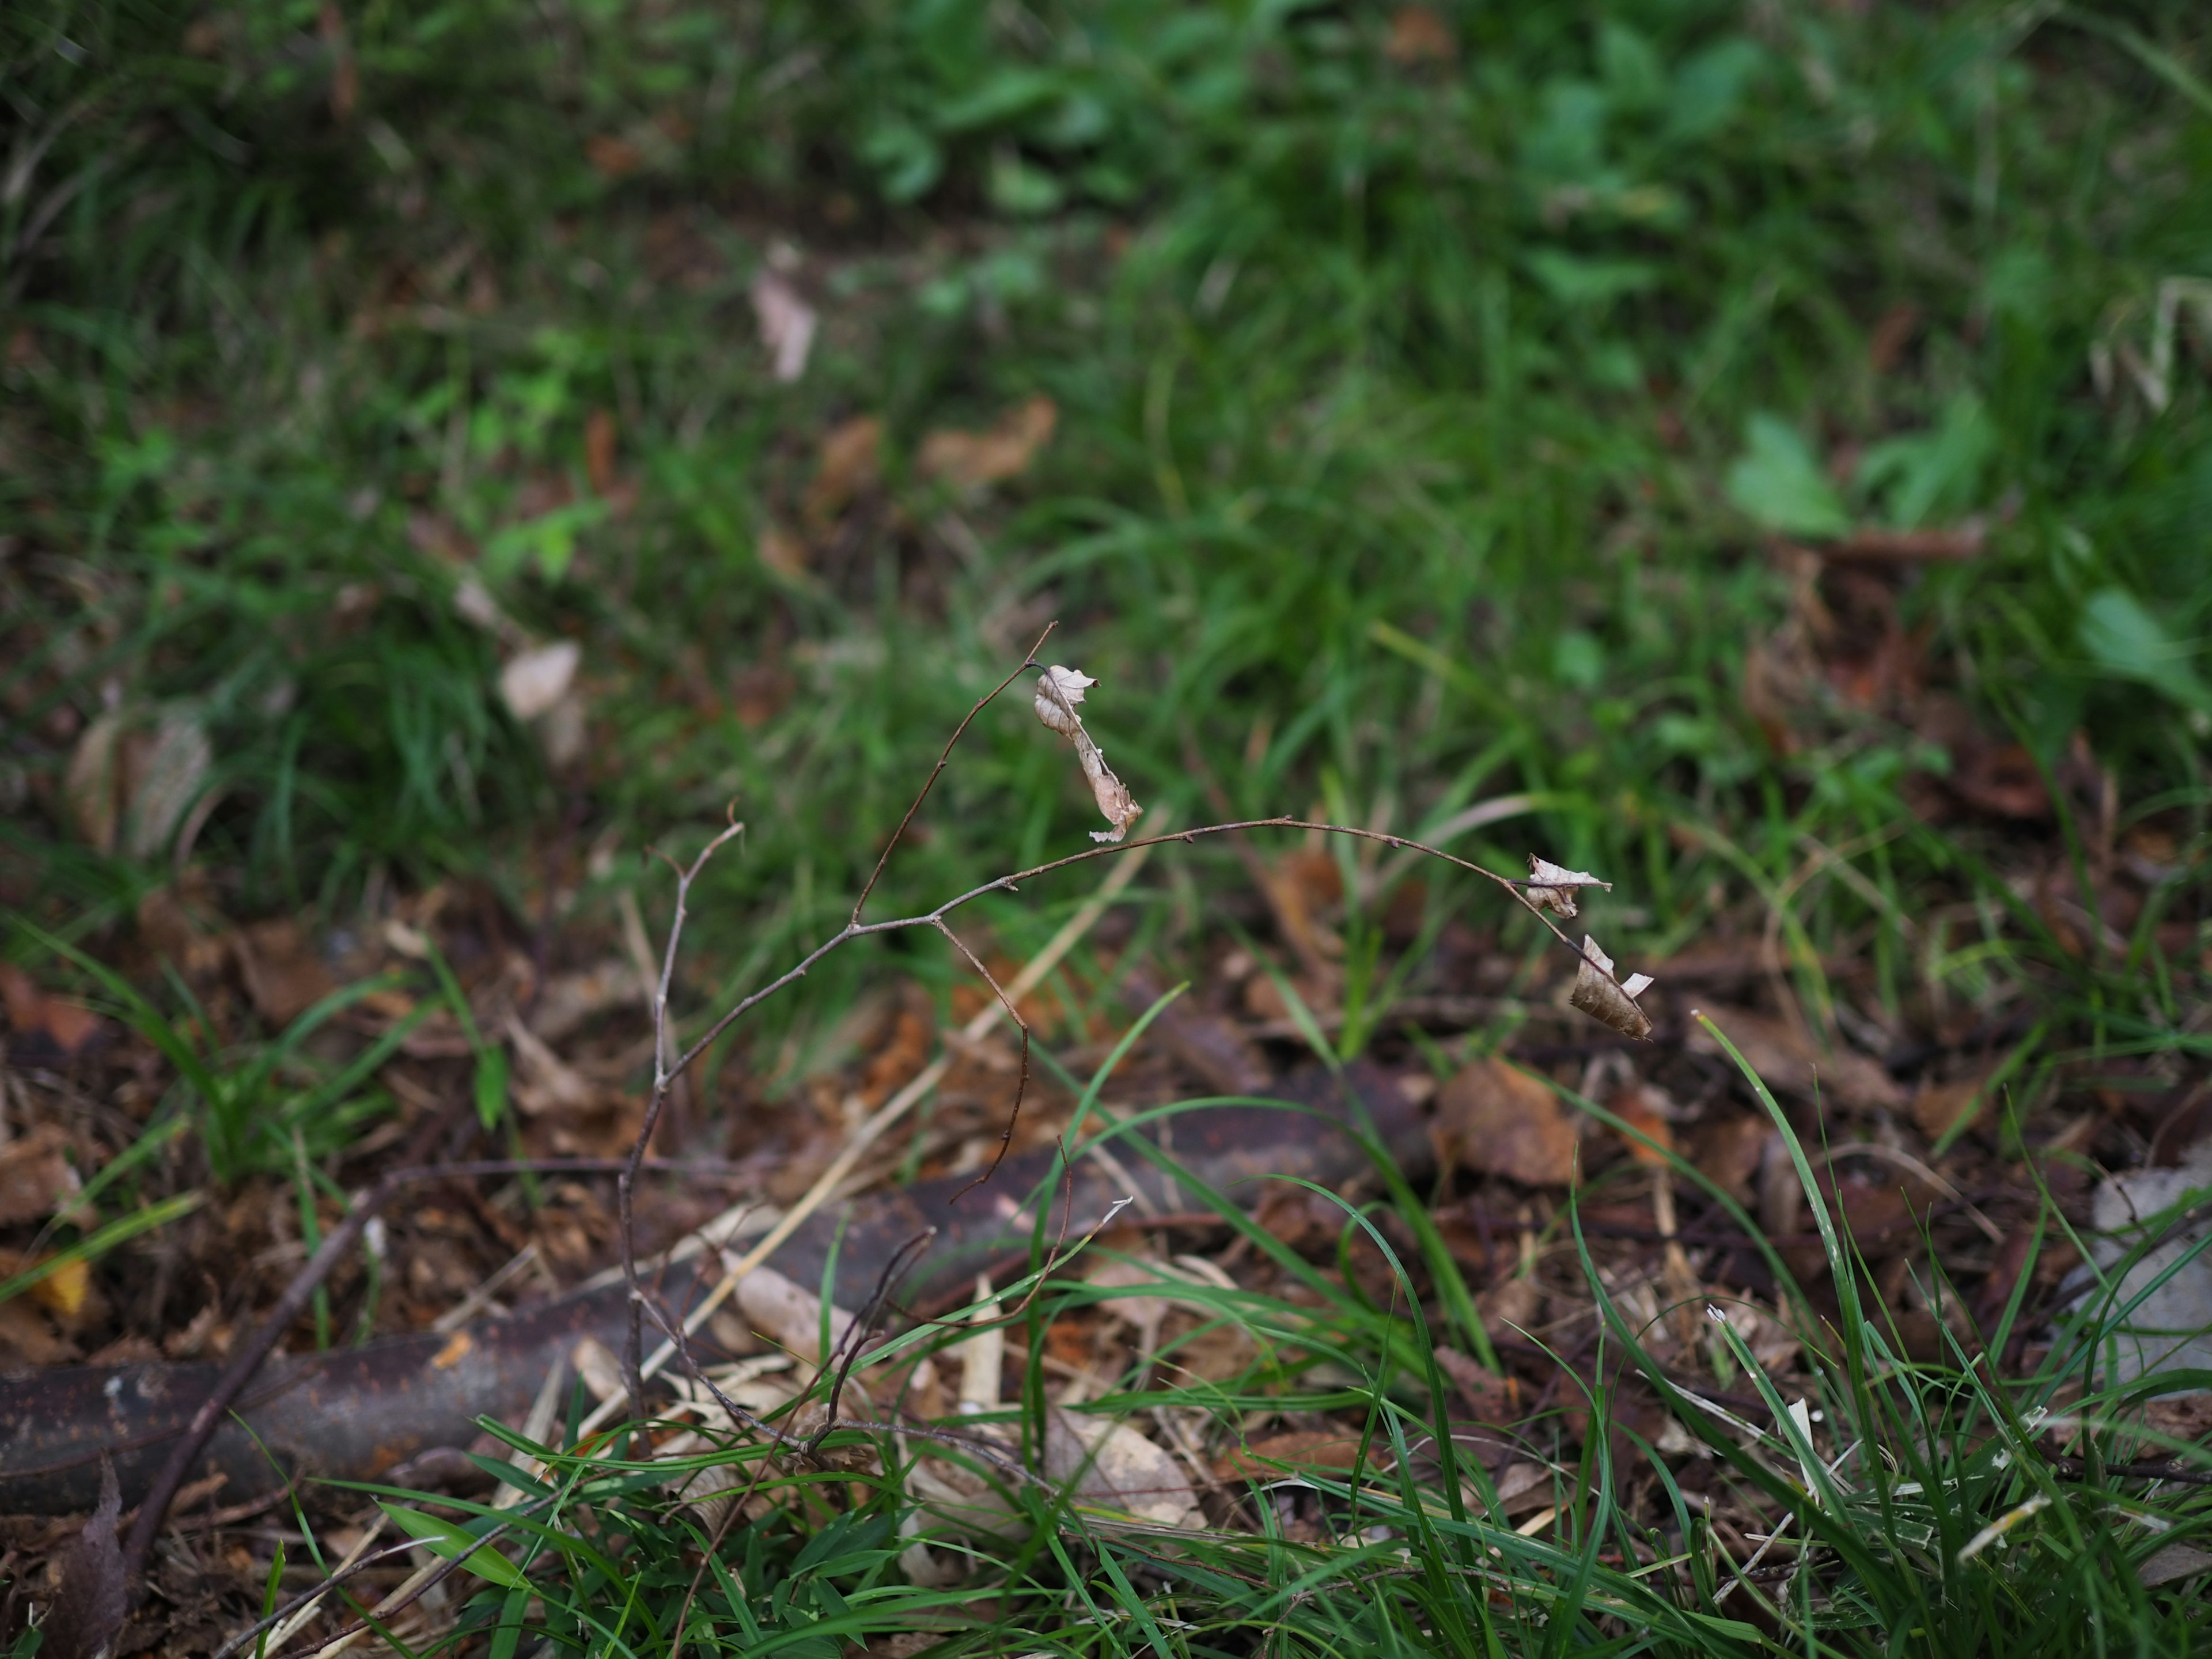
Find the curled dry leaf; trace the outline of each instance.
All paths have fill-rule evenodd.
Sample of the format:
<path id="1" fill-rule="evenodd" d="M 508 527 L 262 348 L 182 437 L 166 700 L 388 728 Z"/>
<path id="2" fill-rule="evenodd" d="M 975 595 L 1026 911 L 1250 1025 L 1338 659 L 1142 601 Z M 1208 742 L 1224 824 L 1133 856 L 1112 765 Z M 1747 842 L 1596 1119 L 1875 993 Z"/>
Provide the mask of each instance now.
<path id="1" fill-rule="evenodd" d="M 1103 752 L 1091 738 L 1073 708 L 1097 681 L 1073 670 L 1053 664 L 1038 680 L 1034 705 L 1040 721 L 1071 741 L 1100 811 L 1114 827 L 1110 831 L 1091 831 L 1093 841 L 1116 844 L 1123 840 L 1128 829 L 1143 811 L 1105 763 Z"/>
<path id="2" fill-rule="evenodd" d="M 1653 1027 L 1650 1020 L 1633 1000 L 1653 982 L 1648 975 L 1638 974 L 1623 981 L 1614 980 L 1613 962 L 1589 935 L 1584 935 L 1582 960 L 1570 999 L 1571 1005 L 1629 1038 L 1639 1040 L 1648 1036 Z"/>
<path id="3" fill-rule="evenodd" d="M 1612 884 L 1587 873 L 1570 871 L 1531 854 L 1528 859 L 1531 884 L 1524 890 L 1528 901 L 1540 909 L 1550 909 L 1563 918 L 1574 918 L 1577 914 L 1575 890 L 1592 886 L 1609 892 Z"/>
<path id="4" fill-rule="evenodd" d="M 1085 691 L 1099 682 L 1085 674 L 1054 664 L 1041 677 L 1034 701 L 1037 716 L 1048 728 L 1072 738 L 1081 727 L 1080 719 L 1073 712 L 1073 707 L 1084 702 Z"/>

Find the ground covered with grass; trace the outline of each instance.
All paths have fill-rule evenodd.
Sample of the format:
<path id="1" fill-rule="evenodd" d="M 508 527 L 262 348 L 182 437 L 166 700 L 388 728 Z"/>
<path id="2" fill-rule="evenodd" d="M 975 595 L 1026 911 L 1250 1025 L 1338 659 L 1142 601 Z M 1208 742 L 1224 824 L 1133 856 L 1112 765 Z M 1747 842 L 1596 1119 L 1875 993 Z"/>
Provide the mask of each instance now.
<path id="1" fill-rule="evenodd" d="M 2212 1306 L 2202 1191 L 2212 1183 L 2212 34 L 2188 4 L 1054 4 L 53 0 L 0 16 L 0 803 L 7 1036 L 0 1133 L 0 1395 L 234 1357 L 331 1235 L 347 1245 L 282 1322 L 284 1365 L 403 1340 L 440 1376 L 548 1307 L 601 1306 L 454 1443 L 268 1486 L 241 1461 L 189 1482 L 139 1559 L 118 1653 L 317 1652 L 363 1617 L 398 1651 L 482 1654 L 2183 1653 L 2203 1647 Z M 163 1439 L 86 1434 L 0 1468 L 6 1639 L 65 1655 L 100 1571 L 98 1456 L 125 1458 L 124 1532 Z M 854 938 L 725 1030 L 656 1097 L 654 1000 L 681 861 L 742 819 L 690 886 L 669 1053 L 840 931 L 889 844 L 866 918 L 916 916 L 999 875 L 1087 850 L 1105 819 L 1064 734 L 1079 718 L 1142 812 L 1117 848 L 921 927 Z M 634 1237 L 664 1303 L 696 1307 L 656 1254 L 731 1231 L 729 1297 L 627 1420 L 616 1175 L 659 1097 Z M 1091 677 L 1079 710 L 1020 677 L 976 715 L 909 824 L 947 738 L 1052 625 L 1040 658 Z M 1400 837 L 1517 879 L 1535 856 L 1610 882 L 1547 907 Z M 1577 991 L 1584 927 L 1643 989 L 1631 1009 Z M 1302 1106 L 1226 1147 L 1198 1101 Z M 870 1226 L 911 1213 L 940 1232 L 898 1275 Z M 392 1170 L 462 1163 L 362 1224 L 356 1210 Z M 1287 816 L 1322 828 L 1262 827 L 1127 850 L 1151 835 Z M 1031 1227 L 1018 1249 L 969 1234 L 976 1205 Z M 737 1260 L 781 1215 L 787 1253 Z"/>

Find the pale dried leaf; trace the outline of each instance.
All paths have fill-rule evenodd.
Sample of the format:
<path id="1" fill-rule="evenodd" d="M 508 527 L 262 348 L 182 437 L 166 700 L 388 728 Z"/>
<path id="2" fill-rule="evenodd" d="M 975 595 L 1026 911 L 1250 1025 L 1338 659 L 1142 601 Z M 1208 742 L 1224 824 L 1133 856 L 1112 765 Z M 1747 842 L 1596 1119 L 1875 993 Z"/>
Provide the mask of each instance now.
<path id="1" fill-rule="evenodd" d="M 1054 664 L 1038 680 L 1033 705 L 1042 723 L 1070 739 L 1101 812 L 1114 827 L 1110 831 L 1091 831 L 1094 842 L 1118 844 L 1143 810 L 1107 765 L 1103 752 L 1089 735 L 1073 706 L 1097 681 L 1073 670 Z"/>
<path id="2" fill-rule="evenodd" d="M 1072 737 L 1081 723 L 1073 711 L 1074 706 L 1084 702 L 1085 690 L 1098 683 L 1096 679 L 1060 665 L 1051 665 L 1039 680 L 1033 704 L 1040 721 L 1060 735 Z"/>
<path id="3" fill-rule="evenodd" d="M 644 996 L 647 983 L 637 967 L 626 958 L 611 956 L 592 968 L 556 976 L 544 983 L 532 1007 L 529 1026 L 535 1035 L 549 1042 L 561 1040 L 591 1018 L 614 1008 L 637 1005 Z"/>
<path id="4" fill-rule="evenodd" d="M 971 1322 L 976 1328 L 951 1350 L 962 1363 L 957 1400 L 963 1413 L 994 1413 L 1000 1402 L 1005 1350 L 1004 1325 L 999 1321 L 988 1276 L 978 1275 L 975 1286 L 978 1305 Z"/>
<path id="5" fill-rule="evenodd" d="M 212 746 L 196 708 L 176 703 L 163 711 L 150 744 L 131 776 L 125 848 L 132 857 L 149 858 L 162 850 L 205 786 L 213 762 Z"/>
<path id="6" fill-rule="evenodd" d="M 817 313 L 787 277 L 774 269 L 765 269 L 754 279 L 750 296 L 756 313 L 761 343 L 771 356 L 774 379 L 787 385 L 801 378 L 807 365 L 818 322 Z"/>
<path id="7" fill-rule="evenodd" d="M 1613 977 L 1613 963 L 1587 934 L 1583 943 L 1583 957 L 1570 999 L 1571 1005 L 1625 1036 L 1639 1040 L 1648 1036 L 1652 1028 L 1651 1021 L 1635 1003 L 1630 993 Z M 1651 983 L 1648 975 L 1633 975 L 1638 992 Z"/>
<path id="8" fill-rule="evenodd" d="M 526 1115 L 536 1115 L 550 1111 L 586 1110 L 599 1103 L 599 1091 L 510 1012 L 507 1021 L 507 1031 L 517 1059 L 520 1075 L 514 1097 Z"/>
<path id="9" fill-rule="evenodd" d="M 64 777 L 64 793 L 78 831 L 92 848 L 106 854 L 115 850 L 119 816 L 118 763 L 125 720 L 120 709 L 109 709 L 93 720 L 80 735 Z"/>
<path id="10" fill-rule="evenodd" d="M 470 624 L 503 638 L 513 625 L 506 617 L 488 588 L 479 578 L 472 574 L 464 578 L 454 589 L 453 604 L 456 613 Z"/>
<path id="11" fill-rule="evenodd" d="M 579 691 L 574 688 L 557 700 L 535 726 L 549 765 L 557 771 L 566 770 L 583 757 L 588 737 L 588 720 L 586 704 Z"/>
<path id="12" fill-rule="evenodd" d="M 499 683 L 502 699 L 517 719 L 528 721 L 549 712 L 568 691 L 580 662 L 580 647 L 575 641 L 564 640 L 520 653 L 502 668 Z"/>
<path id="13" fill-rule="evenodd" d="M 818 1295 L 772 1268 L 759 1266 L 738 1281 L 735 1295 L 738 1306 L 756 1330 L 805 1362 L 819 1363 L 823 1308 Z M 833 1350 L 843 1342 L 854 1321 L 850 1312 L 833 1307 L 830 1311 L 830 1339 Z"/>
<path id="14" fill-rule="evenodd" d="M 1540 909 L 1550 909 L 1563 918 L 1574 918 L 1577 914 L 1575 889 L 1592 887 L 1609 891 L 1612 884 L 1587 873 L 1570 871 L 1531 854 L 1528 863 L 1532 884 L 1523 890 L 1528 901 Z"/>
<path id="15" fill-rule="evenodd" d="M 1195 1528 L 1204 1524 L 1195 1493 L 1175 1456 L 1129 1425 L 1083 1416 L 1055 1406 L 1048 1415 L 1044 1462 L 1047 1476 L 1056 1481 L 1073 1480 L 1075 1500 L 1086 1506 L 1114 1511 L 1139 1522 L 1167 1528 Z"/>
<path id="16" fill-rule="evenodd" d="M 2178 1579 L 2195 1577 L 2212 1571 L 2212 1553 L 2190 1544 L 2178 1543 L 2166 1546 L 2149 1557 L 2139 1570 L 2139 1582 L 2146 1588 L 2155 1587 Z"/>
<path id="17" fill-rule="evenodd" d="M 609 1346 L 595 1337 L 585 1336 L 577 1342 L 569 1357 L 572 1364 L 588 1390 L 602 1403 L 620 1397 L 626 1392 L 618 1360 Z"/>

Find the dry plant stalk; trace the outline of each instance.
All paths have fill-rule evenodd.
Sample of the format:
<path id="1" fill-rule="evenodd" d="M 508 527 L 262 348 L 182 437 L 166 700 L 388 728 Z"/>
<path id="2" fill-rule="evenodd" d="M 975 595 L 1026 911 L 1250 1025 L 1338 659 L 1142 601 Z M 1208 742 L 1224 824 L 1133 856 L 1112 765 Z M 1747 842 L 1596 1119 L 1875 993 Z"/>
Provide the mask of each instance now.
<path id="1" fill-rule="evenodd" d="M 633 1187 L 672 1085 L 735 1020 L 796 981 L 830 952 L 860 937 L 924 927 L 939 931 L 980 975 L 1020 1033 L 1021 1062 L 1016 1092 L 994 1158 L 970 1186 L 988 1182 L 1005 1157 L 1025 1096 L 1030 1068 L 1030 1028 L 1005 991 L 951 925 L 951 914 L 993 892 L 1016 890 L 1020 883 L 1084 862 L 1168 842 L 1267 828 L 1298 829 L 1374 842 L 1402 852 L 1434 858 L 1471 872 L 1510 893 L 1579 960 L 1571 1004 L 1632 1040 L 1648 1036 L 1652 1024 L 1635 1000 L 1653 981 L 1644 975 L 1617 980 L 1611 960 L 1589 935 L 1578 947 L 1547 913 L 1574 917 L 1576 890 L 1610 884 L 1532 856 L 1529 878 L 1512 878 L 1425 843 L 1369 829 L 1284 817 L 1206 824 L 1148 840 L 1129 841 L 1126 833 L 1143 810 L 1111 769 L 1074 708 L 1097 681 L 1076 670 L 1037 660 L 1057 623 L 1047 626 L 1018 666 L 975 702 L 951 733 L 932 771 L 884 848 L 844 926 L 775 980 L 737 1001 L 672 1059 L 667 1006 L 690 890 L 711 856 L 742 830 L 734 817 L 687 868 L 677 866 L 678 894 L 653 1006 L 655 1077 L 641 1128 L 618 1187 L 621 1246 L 632 1310 L 622 1365 L 633 1419 L 645 1419 L 641 1344 L 647 1298 L 638 1275 L 634 1234 Z M 865 907 L 899 844 L 970 724 L 1022 673 L 1042 667 L 1032 704 L 1041 723 L 1069 740 L 1102 813 L 1114 828 L 1091 833 L 1099 846 L 987 881 L 922 914 L 881 921 L 862 921 Z M 655 1323 L 671 1330 L 673 1323 L 655 1310 Z"/>
<path id="2" fill-rule="evenodd" d="M 1030 1030 L 1012 999 L 951 925 L 951 914 L 991 893 L 1016 890 L 1022 882 L 1103 857 L 1267 828 L 1293 829 L 1370 841 L 1413 857 L 1429 856 L 1466 871 L 1510 893 L 1579 960 L 1572 1005 L 1630 1038 L 1641 1039 L 1652 1027 L 1635 1000 L 1652 981 L 1643 974 L 1618 981 L 1611 960 L 1588 935 L 1578 947 L 1550 916 L 1575 917 L 1577 890 L 1610 884 L 1532 856 L 1529 878 L 1510 878 L 1426 843 L 1370 829 L 1283 817 L 1210 823 L 1139 842 L 1126 837 L 1142 809 L 1111 769 L 1074 708 L 1097 681 L 1072 669 L 1036 660 L 1056 623 L 1047 627 L 1018 666 L 969 708 L 882 851 L 845 924 L 773 981 L 735 1002 L 680 1052 L 675 1049 L 668 1008 L 691 889 L 714 854 L 744 831 L 734 814 L 687 867 L 665 859 L 677 876 L 676 902 L 652 1001 L 654 1076 L 640 1130 L 617 1177 L 619 1235 L 630 1313 L 622 1360 L 623 1391 L 634 1423 L 646 1420 L 642 1355 L 644 1321 L 648 1310 L 690 1375 L 710 1390 L 734 1422 L 804 1454 L 819 1455 L 825 1436 L 839 1427 L 888 1428 L 890 1425 L 841 1421 L 835 1404 L 890 1296 L 888 1277 L 850 1333 L 850 1348 L 836 1356 L 830 1407 L 815 1432 L 799 1438 L 768 1424 L 722 1395 L 692 1359 L 684 1340 L 685 1325 L 651 1302 L 640 1279 L 634 1229 L 634 1188 L 672 1086 L 738 1018 L 799 981 L 830 953 L 860 937 L 922 927 L 938 930 L 983 979 L 1021 1035 L 1021 1070 L 998 1152 L 971 1186 L 988 1181 L 1005 1158 L 1029 1079 Z M 1091 832 L 1097 846 L 984 882 L 922 914 L 868 922 L 862 914 L 889 861 L 970 724 L 1022 673 L 1042 667 L 1033 704 L 1040 722 L 1069 740 L 1109 830 Z M 392 1171 L 295 1280 L 278 1313 L 295 1310 L 392 1192 L 420 1170 Z M 134 1579 L 143 1568 L 174 1483 L 143 1504 L 129 1557 Z M 460 1565 L 447 1559 L 404 1587 L 399 1601 L 411 1601 Z M 980 1450 L 968 1437 L 902 1423 L 898 1431 Z M 228 1653 L 305 1601 L 301 1596 L 228 1645 Z M 258 1363 L 258 1354 L 243 1364 L 223 1400 L 233 1397 Z M 340 1634 L 338 1646 L 370 1628 L 365 1621 Z M 1035 1480 L 1031 1472 L 1011 1465 L 1009 1473 Z M 307 1593 L 321 1595 L 336 1577 Z M 285 1322 L 270 1320 L 271 1337 Z"/>

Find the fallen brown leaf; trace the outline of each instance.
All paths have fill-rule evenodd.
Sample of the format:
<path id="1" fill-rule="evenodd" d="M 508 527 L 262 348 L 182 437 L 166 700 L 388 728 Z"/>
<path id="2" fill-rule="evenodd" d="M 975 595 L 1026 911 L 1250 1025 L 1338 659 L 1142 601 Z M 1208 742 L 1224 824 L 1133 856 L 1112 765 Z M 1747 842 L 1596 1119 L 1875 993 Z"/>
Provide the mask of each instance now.
<path id="1" fill-rule="evenodd" d="M 1617 1093 L 1608 1103 L 1609 1109 L 1624 1124 L 1656 1145 L 1647 1145 L 1632 1136 L 1621 1137 L 1632 1160 L 1648 1166 L 1664 1166 L 1674 1144 L 1664 1096 L 1657 1090 L 1643 1083 L 1632 1083 Z"/>
<path id="2" fill-rule="evenodd" d="M 590 137 L 586 144 L 586 155 L 592 167 L 611 182 L 629 176 L 643 166 L 646 158 L 639 146 L 615 135 L 599 134 Z"/>
<path id="3" fill-rule="evenodd" d="M 1517 1382 L 1492 1371 L 1470 1356 L 1445 1346 L 1433 1349 L 1439 1367 L 1461 1393 L 1478 1422 L 1508 1425 L 1519 1419 Z"/>
<path id="4" fill-rule="evenodd" d="M 244 927 L 232 936 L 241 975 L 258 1014 L 271 1028 L 283 1028 L 337 988 L 333 977 L 292 920 L 276 919 Z"/>
<path id="5" fill-rule="evenodd" d="M 1456 41 L 1448 23 L 1434 10 L 1422 4 L 1402 5 L 1392 15 L 1383 49 L 1388 59 L 1405 69 L 1425 64 L 1449 64 L 1456 56 Z"/>
<path id="6" fill-rule="evenodd" d="M 953 429 L 933 431 L 926 436 L 916 458 L 916 472 L 923 478 L 947 483 L 962 490 L 973 490 L 1021 475 L 1051 437 L 1057 422 L 1057 408 L 1051 399 L 1040 394 L 1031 397 L 1006 414 L 987 431 L 980 433 Z"/>
<path id="7" fill-rule="evenodd" d="M 43 1627 L 41 1650 L 52 1659 L 92 1659 L 112 1652 L 129 1609 L 129 1589 L 117 1533 L 121 1508 L 119 1487 L 112 1462 L 104 1455 L 100 1462 L 100 1495 L 96 1510 L 60 1559 L 58 1591 Z"/>
<path id="8" fill-rule="evenodd" d="M 1484 1059 L 1473 1061 L 1445 1083 L 1438 1092 L 1431 1130 L 1440 1164 L 1506 1176 L 1529 1185 L 1565 1185 L 1574 1177 L 1578 1139 L 1575 1123 L 1549 1085 L 1500 1060 Z"/>
<path id="9" fill-rule="evenodd" d="M 2212 1435 L 2212 1393 L 2196 1393 L 2152 1400 L 2144 1406 L 2146 1425 L 2159 1432 L 2181 1440 L 2201 1441 Z"/>
<path id="10" fill-rule="evenodd" d="M 75 1344 L 58 1336 L 29 1298 L 16 1298 L 0 1304 L 0 1370 L 64 1364 L 80 1357 L 81 1350 Z"/>
<path id="11" fill-rule="evenodd" d="M 1218 1479 L 1263 1482 L 1282 1479 L 1287 1469 L 1303 1466 L 1347 1471 L 1362 1460 L 1370 1468 L 1390 1468 L 1389 1443 L 1341 1430 L 1294 1430 L 1271 1435 L 1244 1447 L 1233 1448 L 1215 1460 L 1212 1470 Z M 1363 1461 L 1360 1451 L 1364 1443 L 1367 1449 Z"/>
<path id="12" fill-rule="evenodd" d="M 1850 1108 L 1899 1110 L 1907 1103 L 1905 1092 L 1875 1060 L 1847 1049 L 1820 1054 L 1787 1022 L 1746 1010 L 1708 1006 L 1704 1011 L 1771 1088 L 1808 1097 L 1817 1094 Z M 1692 1053 L 1719 1056 L 1725 1053 L 1702 1024 L 1692 1023 L 1685 1044 Z"/>
<path id="13" fill-rule="evenodd" d="M 0 1225 L 14 1225 L 43 1220 L 67 1204 L 81 1186 L 76 1171 L 64 1155 L 69 1138 L 58 1125 L 44 1124 L 33 1128 L 0 1148 Z"/>
<path id="14" fill-rule="evenodd" d="M 100 1018 L 77 1003 L 48 994 L 39 988 L 22 969 L 11 963 L 0 963 L 0 1000 L 3 999 L 13 1035 L 8 1048 L 9 1059 L 18 1065 L 46 1065 L 73 1059 L 88 1047 L 100 1034 L 104 1025 Z"/>
<path id="15" fill-rule="evenodd" d="M 787 580 L 800 580 L 809 574 L 811 553 L 805 538 L 772 520 L 763 527 L 757 546 L 757 556 L 763 567 Z"/>
<path id="16" fill-rule="evenodd" d="M 1912 1097 L 1910 1111 L 1916 1124 L 1931 1142 L 1942 1139 L 1971 1113 L 1974 1124 L 1987 1121 L 1995 1102 L 1983 1095 L 1988 1082 L 1987 1073 L 1943 1084 L 1923 1083 Z"/>
<path id="17" fill-rule="evenodd" d="M 1742 1204 L 1753 1203 L 1767 1139 L 1775 1133 L 1771 1123 L 1765 1116 L 1741 1112 L 1700 1124 L 1688 1146 L 1691 1161 L 1709 1179 Z"/>
<path id="18" fill-rule="evenodd" d="M 880 477 L 883 422 L 871 415 L 845 420 L 829 432 L 823 440 L 817 474 L 808 488 L 802 507 L 803 518 L 811 532 L 818 535 L 828 530 L 857 495 L 874 486 Z"/>

